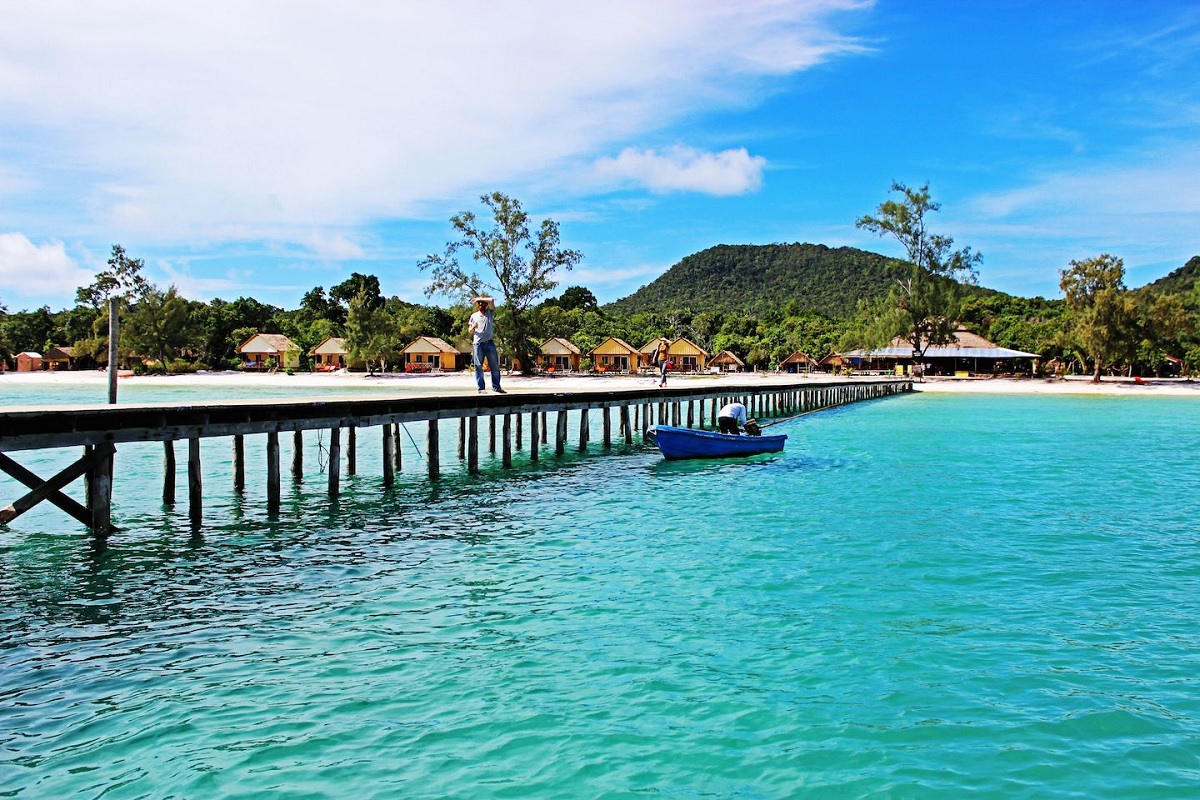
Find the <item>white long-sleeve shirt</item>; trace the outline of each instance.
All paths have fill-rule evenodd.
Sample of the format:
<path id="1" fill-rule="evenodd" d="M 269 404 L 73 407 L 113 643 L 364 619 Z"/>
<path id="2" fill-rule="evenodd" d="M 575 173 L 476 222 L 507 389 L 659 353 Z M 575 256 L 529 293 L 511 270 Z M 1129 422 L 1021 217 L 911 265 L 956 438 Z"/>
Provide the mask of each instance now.
<path id="1" fill-rule="evenodd" d="M 745 426 L 747 419 L 747 412 L 745 406 L 739 402 L 735 402 L 724 405 L 718 412 L 718 417 L 725 417 L 732 418 L 737 421 L 739 425 Z"/>

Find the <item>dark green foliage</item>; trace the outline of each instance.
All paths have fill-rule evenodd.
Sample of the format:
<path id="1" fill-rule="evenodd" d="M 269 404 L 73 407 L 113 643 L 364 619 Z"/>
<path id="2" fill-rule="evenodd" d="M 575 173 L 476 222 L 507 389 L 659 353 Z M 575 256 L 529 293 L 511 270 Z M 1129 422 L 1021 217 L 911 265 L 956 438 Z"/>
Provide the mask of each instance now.
<path id="1" fill-rule="evenodd" d="M 847 247 L 832 249 L 823 245 L 822 244 L 720 245 L 686 257 L 657 279 L 633 294 L 605 307 L 608 312 L 626 315 L 641 312 L 685 311 L 765 314 L 793 300 L 801 308 L 834 317 L 852 315 L 860 299 L 876 300 L 885 295 L 895 274 L 896 262 L 881 255 Z"/>
<path id="2" fill-rule="evenodd" d="M 1200 255 L 1193 257 L 1183 266 L 1173 271 L 1167 275 L 1149 284 L 1144 288 L 1159 292 L 1184 294 L 1192 291 L 1200 275 Z"/>

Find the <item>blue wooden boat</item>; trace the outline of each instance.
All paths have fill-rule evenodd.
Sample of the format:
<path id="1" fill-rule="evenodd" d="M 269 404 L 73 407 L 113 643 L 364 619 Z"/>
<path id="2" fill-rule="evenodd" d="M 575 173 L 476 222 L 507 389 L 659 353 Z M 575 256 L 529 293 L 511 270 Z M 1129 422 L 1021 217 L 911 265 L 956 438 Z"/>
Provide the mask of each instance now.
<path id="1" fill-rule="evenodd" d="M 735 457 L 782 451 L 787 435 L 764 435 L 758 436 L 722 434 L 710 431 L 659 425 L 653 428 L 653 438 L 665 458 L 670 460 Z"/>

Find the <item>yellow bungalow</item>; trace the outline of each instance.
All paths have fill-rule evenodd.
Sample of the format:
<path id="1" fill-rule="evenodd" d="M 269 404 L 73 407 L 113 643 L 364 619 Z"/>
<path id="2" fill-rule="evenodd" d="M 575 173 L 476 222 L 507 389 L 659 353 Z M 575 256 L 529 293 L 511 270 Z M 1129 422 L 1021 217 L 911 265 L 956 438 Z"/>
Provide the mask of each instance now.
<path id="1" fill-rule="evenodd" d="M 275 334 L 257 333 L 241 344 L 236 350 L 243 358 L 243 370 L 266 370 L 278 368 L 295 369 L 300 365 L 301 348 L 284 334 Z"/>
<path id="2" fill-rule="evenodd" d="M 557 373 L 564 372 L 575 372 L 579 370 L 581 358 L 581 351 L 572 343 L 563 337 L 552 337 L 540 345 L 539 350 L 538 366 L 544 371 Z"/>
<path id="3" fill-rule="evenodd" d="M 691 340 L 681 337 L 671 343 L 668 352 L 670 357 L 675 363 L 674 371 L 682 372 L 703 372 L 706 368 L 706 364 L 710 354 Z"/>
<path id="4" fill-rule="evenodd" d="M 609 337 L 587 353 L 592 360 L 593 368 L 599 372 L 614 372 L 627 373 L 638 368 L 640 364 L 638 350 L 623 340 L 616 337 Z"/>
<path id="5" fill-rule="evenodd" d="M 649 341 L 638 350 L 638 370 L 655 368 L 655 359 L 660 343 L 666 342 L 670 346 L 670 340 L 664 337 L 657 337 Z"/>
<path id="6" fill-rule="evenodd" d="M 469 360 L 469 354 L 464 353 L 441 338 L 429 336 L 420 336 L 400 351 L 406 360 L 404 372 L 459 371 Z"/>
<path id="7" fill-rule="evenodd" d="M 678 338 L 672 341 L 660 336 L 649 341 L 638 351 L 641 367 L 653 367 L 655 355 L 661 342 L 668 341 L 668 357 L 675 363 L 671 371 L 678 372 L 700 372 L 705 370 L 709 353 L 690 340 L 682 337 Z"/>
<path id="8" fill-rule="evenodd" d="M 708 363 L 710 369 L 714 369 L 723 372 L 742 372 L 745 368 L 745 362 L 733 352 L 729 350 L 724 350 L 711 358 Z"/>
<path id="9" fill-rule="evenodd" d="M 790 355 L 779 364 L 780 371 L 793 374 L 810 372 L 820 367 L 818 362 L 801 351 L 796 351 Z"/>
<path id="10" fill-rule="evenodd" d="M 315 370 L 319 372 L 327 372 L 342 369 L 347 366 L 347 356 L 348 352 L 343 338 L 333 337 L 328 337 L 309 351 L 309 355 L 313 357 Z"/>

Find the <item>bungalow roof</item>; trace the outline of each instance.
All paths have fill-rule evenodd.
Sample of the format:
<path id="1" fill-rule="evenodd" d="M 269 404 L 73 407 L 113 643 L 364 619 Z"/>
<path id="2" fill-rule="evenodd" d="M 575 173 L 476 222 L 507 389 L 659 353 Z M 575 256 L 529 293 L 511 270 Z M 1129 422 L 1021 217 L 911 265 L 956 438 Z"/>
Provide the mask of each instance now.
<path id="1" fill-rule="evenodd" d="M 402 353 L 429 353 L 433 352 L 444 353 L 461 353 L 462 351 L 438 337 L 426 336 L 420 336 L 402 349 Z"/>
<path id="2" fill-rule="evenodd" d="M 1000 347 L 980 336 L 964 329 L 958 329 L 953 335 L 955 343 L 945 345 L 931 346 L 925 352 L 926 358 L 987 358 L 1000 359 L 1023 358 L 1042 358 L 1039 354 Z M 872 350 L 855 350 L 842 354 L 847 357 L 858 358 L 912 358 L 912 346 L 897 337 L 888 347 Z"/>
<path id="3" fill-rule="evenodd" d="M 722 350 L 708 361 L 710 365 L 718 366 L 724 364 L 734 364 L 738 366 L 745 366 L 745 362 L 733 352 L 729 350 Z"/>
<path id="4" fill-rule="evenodd" d="M 334 337 L 328 337 L 309 351 L 309 355 L 345 355 L 348 351 L 346 347 L 344 338 Z"/>
<path id="5" fill-rule="evenodd" d="M 237 353 L 273 353 L 280 354 L 301 349 L 290 338 L 282 334 L 256 333 L 237 348 Z"/>
<path id="6" fill-rule="evenodd" d="M 540 345 L 539 349 L 542 354 L 550 355 L 555 354 L 567 354 L 580 355 L 581 353 L 578 347 L 568 340 L 561 337 L 552 337 Z"/>
<path id="7" fill-rule="evenodd" d="M 588 355 L 599 353 L 602 354 L 634 354 L 640 352 L 627 342 L 617 337 L 610 336 L 594 348 L 588 352 Z"/>
<path id="8" fill-rule="evenodd" d="M 818 362 L 806 354 L 801 351 L 795 351 L 782 361 L 781 360 L 781 365 L 793 364 L 807 364 L 816 365 Z"/>

